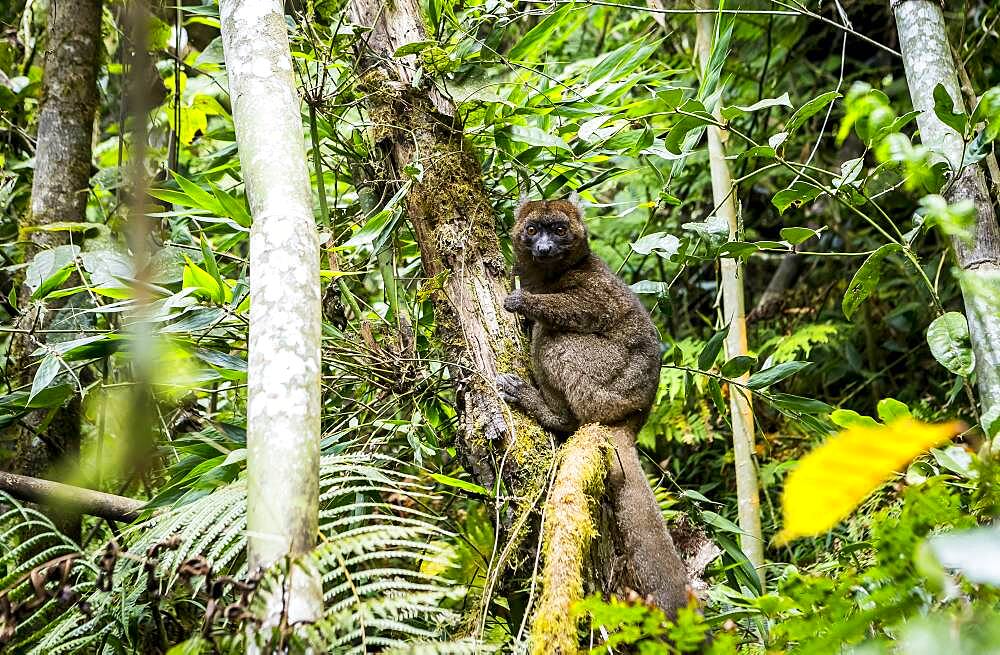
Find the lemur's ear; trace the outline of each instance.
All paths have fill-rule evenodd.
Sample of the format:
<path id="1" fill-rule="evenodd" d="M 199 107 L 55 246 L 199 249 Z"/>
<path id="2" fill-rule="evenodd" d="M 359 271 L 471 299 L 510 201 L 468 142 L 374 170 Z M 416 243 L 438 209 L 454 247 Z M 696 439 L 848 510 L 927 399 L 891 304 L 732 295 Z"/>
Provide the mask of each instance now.
<path id="1" fill-rule="evenodd" d="M 528 200 L 528 196 L 525 194 L 521 194 L 519 201 L 514 213 L 515 221 L 519 221 L 523 216 L 529 212 L 538 201 L 532 201 Z"/>
<path id="2" fill-rule="evenodd" d="M 584 208 L 583 203 L 578 193 L 574 190 L 567 198 L 567 201 L 573 205 L 576 209 L 578 213 L 580 218 L 582 219 L 584 215 Z"/>

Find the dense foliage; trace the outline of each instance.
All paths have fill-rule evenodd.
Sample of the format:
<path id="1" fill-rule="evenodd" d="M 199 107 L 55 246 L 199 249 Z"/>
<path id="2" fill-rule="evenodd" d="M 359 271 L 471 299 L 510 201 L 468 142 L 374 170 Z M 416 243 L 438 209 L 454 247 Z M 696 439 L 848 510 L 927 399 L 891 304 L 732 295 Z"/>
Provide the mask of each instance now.
<path id="1" fill-rule="evenodd" d="M 967 230 L 973 208 L 944 201 L 950 173 L 919 141 L 887 1 L 735 1 L 716 16 L 711 64 L 702 76 L 694 63 L 696 22 L 686 3 L 427 1 L 428 38 L 397 54 L 418 54 L 423 80 L 454 100 L 504 231 L 518 196 L 557 197 L 576 191 L 586 203 L 592 246 L 642 296 L 661 331 L 666 350 L 658 401 L 639 439 L 666 516 L 686 514 L 722 547 L 709 569 L 703 609 L 670 622 L 646 605 L 591 597 L 578 608 L 592 627 L 592 640 L 645 653 L 696 651 L 713 631 L 712 652 L 983 653 L 1000 648 L 998 536 L 986 526 L 1000 508 L 1000 472 L 990 437 L 1000 426 L 979 416 L 960 286 L 945 237 Z M 215 1 L 155 5 L 148 46 L 155 72 L 145 165 L 150 178 L 149 267 L 135 271 L 129 241 L 128 122 L 121 2 L 106 5 L 93 167 L 86 220 L 45 226 L 66 236 L 65 244 L 24 258 L 22 222 L 29 205 L 49 0 L 0 7 L 0 244 L 3 337 L 9 339 L 19 315 L 38 306 L 61 307 L 71 328 L 35 342 L 33 383 L 18 388 L 8 360 L 0 424 L 15 427 L 26 412 L 56 408 L 75 395 L 84 401 L 81 457 L 65 481 L 152 501 L 142 521 L 125 529 L 87 517 L 81 544 L 62 536 L 44 516 L 9 497 L 0 498 L 0 635 L 17 652 L 236 652 L 255 608 L 239 584 L 276 584 L 280 570 L 253 579 L 243 552 L 249 213 L 236 147 Z M 341 0 L 308 1 L 286 8 L 324 251 L 323 486 L 320 547 L 307 563 L 322 573 L 328 608 L 323 620 L 290 638 L 337 652 L 394 649 L 428 652 L 471 652 L 474 639 L 506 651 L 524 640 L 535 562 L 501 566 L 493 493 L 469 480 L 451 447 L 457 412 L 429 297 L 442 281 L 422 277 L 419 252 L 403 211 L 409 181 L 422 178 L 422 162 L 392 172 L 376 147 L 384 128 L 363 106 L 374 85 L 357 65 L 365 31 L 349 22 Z M 739 548 L 727 395 L 743 392 L 754 398 L 763 531 L 767 540 L 779 533 L 782 483 L 799 458 L 841 428 L 889 422 L 905 414 L 930 422 L 959 419 L 969 426 L 957 440 L 921 456 L 827 535 L 780 544 L 768 541 L 765 589 Z M 1000 182 L 991 149 L 1000 128 L 1000 6 L 984 0 L 965 0 L 946 8 L 950 37 L 970 91 L 983 96 L 966 115 L 940 109 L 967 140 L 969 161 L 991 163 L 993 200 Z M 722 257 L 742 258 L 748 306 L 750 356 L 724 360 L 719 283 Z M 742 232 L 734 243 L 714 210 L 703 132 L 714 123 L 724 126 Z M 157 365 L 148 371 L 155 404 L 137 410 L 135 352 L 151 333 Z M 16 470 L 14 445 L 0 440 L 0 470 Z M 760 303 L 780 264 L 793 272 Z M 60 592 L 36 597 L 38 570 Z M 398 194 L 380 192 L 394 175 L 404 182 Z M 274 646 L 290 637 L 257 635 Z M 136 441 L 151 430 L 149 451 Z"/>

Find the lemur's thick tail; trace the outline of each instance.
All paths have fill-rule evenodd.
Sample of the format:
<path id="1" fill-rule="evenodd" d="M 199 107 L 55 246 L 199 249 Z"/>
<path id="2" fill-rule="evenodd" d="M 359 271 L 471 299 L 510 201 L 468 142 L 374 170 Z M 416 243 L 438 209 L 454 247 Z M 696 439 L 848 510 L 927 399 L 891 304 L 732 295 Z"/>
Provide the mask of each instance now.
<path id="1" fill-rule="evenodd" d="M 688 603 L 688 583 L 686 570 L 663 518 L 654 495 L 643 473 L 635 444 L 636 428 L 632 424 L 609 426 L 616 454 L 612 454 L 608 477 L 608 486 L 618 527 L 639 586 L 637 592 L 652 599 L 671 618 Z"/>

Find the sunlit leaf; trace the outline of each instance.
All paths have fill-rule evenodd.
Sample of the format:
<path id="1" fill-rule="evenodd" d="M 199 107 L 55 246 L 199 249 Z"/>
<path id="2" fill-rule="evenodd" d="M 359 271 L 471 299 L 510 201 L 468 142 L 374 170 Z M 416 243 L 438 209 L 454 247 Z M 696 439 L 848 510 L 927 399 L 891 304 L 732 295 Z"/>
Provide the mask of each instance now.
<path id="1" fill-rule="evenodd" d="M 890 478 L 911 460 L 932 447 L 947 441 L 963 429 L 960 422 L 929 424 L 906 418 L 887 425 L 873 426 L 854 426 L 833 436 L 802 459 L 786 480 L 782 498 L 784 526 L 778 540 L 785 542 L 801 537 L 817 535 L 827 531 L 848 515 L 873 491 Z"/>
<path id="2" fill-rule="evenodd" d="M 939 363 L 955 375 L 969 376 L 975 368 L 975 356 L 972 349 L 968 324 L 964 315 L 958 312 L 947 312 L 934 320 L 928 328 L 926 338 L 932 354 Z"/>

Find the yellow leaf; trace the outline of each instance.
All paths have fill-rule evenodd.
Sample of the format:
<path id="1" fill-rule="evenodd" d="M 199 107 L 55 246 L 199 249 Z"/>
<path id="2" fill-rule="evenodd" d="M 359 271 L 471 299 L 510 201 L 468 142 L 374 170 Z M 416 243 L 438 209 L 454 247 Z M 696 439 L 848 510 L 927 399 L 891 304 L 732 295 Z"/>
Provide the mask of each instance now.
<path id="1" fill-rule="evenodd" d="M 832 437 L 803 458 L 787 479 L 782 496 L 784 528 L 777 538 L 779 544 L 804 536 L 813 536 L 827 531 L 848 515 L 870 494 L 913 458 L 934 446 L 949 440 L 965 427 L 959 422 L 928 424 L 906 417 L 885 425 L 871 426 L 856 424 Z"/>

